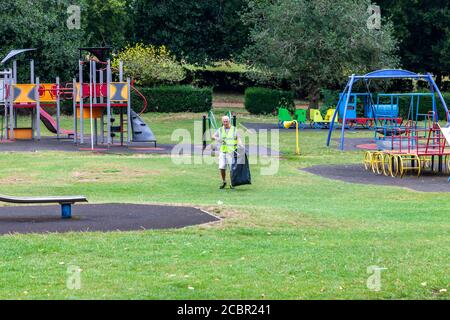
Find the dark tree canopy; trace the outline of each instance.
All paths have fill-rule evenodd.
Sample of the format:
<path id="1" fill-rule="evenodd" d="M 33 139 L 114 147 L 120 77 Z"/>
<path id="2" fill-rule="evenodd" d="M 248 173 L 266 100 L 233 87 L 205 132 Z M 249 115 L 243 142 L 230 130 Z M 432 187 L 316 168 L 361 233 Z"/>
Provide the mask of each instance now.
<path id="1" fill-rule="evenodd" d="M 399 0 L 395 1 L 389 0 L 377 0 L 377 3 L 381 6 L 382 14 L 390 19 L 393 23 L 396 37 L 400 41 L 399 50 L 399 54 L 401 58 L 401 63 L 404 68 L 417 72 L 429 72 L 435 74 L 440 83 L 442 76 L 450 75 L 450 2 L 447 0 Z"/>
<path id="2" fill-rule="evenodd" d="M 167 45 L 178 57 L 186 59 L 188 62 L 201 63 L 229 58 L 240 53 L 247 40 L 247 30 L 241 21 L 239 13 L 245 4 L 246 0 L 218 0 L 200 1 L 192 0 L 188 1 L 168 0 L 136 0 L 132 3 L 134 8 L 135 30 L 136 40 L 157 45 Z"/>
<path id="3" fill-rule="evenodd" d="M 69 30 L 66 25 L 67 16 L 67 7 L 80 1 L 66 0 L 43 0 L 31 2 L 27 0 L 0 1 L 0 54 L 3 58 L 11 49 L 34 48 L 39 49 L 31 56 L 35 59 L 36 71 L 36 76 L 41 77 L 43 81 L 52 81 L 57 75 L 69 82 L 77 65 L 78 46 L 83 45 L 85 40 L 84 30 Z M 29 80 L 28 62 L 19 62 L 19 79 Z M 23 55 L 19 59 L 24 60 Z M 0 68 L 10 67 L 7 65 Z"/>
<path id="4" fill-rule="evenodd" d="M 249 44 L 244 53 L 244 57 L 258 69 L 265 71 L 254 74 L 262 78 L 272 77 L 285 79 L 292 83 L 293 87 L 299 91 L 303 89 L 307 90 L 311 107 L 317 107 L 320 95 L 320 89 L 331 85 L 354 73 L 363 73 L 382 68 L 395 67 L 398 60 L 395 54 L 397 42 L 394 38 L 391 26 L 387 23 L 379 30 L 368 27 L 368 8 L 370 4 L 370 0 L 340 0 L 337 6 L 334 0 L 275 0 L 267 1 L 256 0 L 250 1 L 248 11 L 245 15 L 251 27 Z"/>

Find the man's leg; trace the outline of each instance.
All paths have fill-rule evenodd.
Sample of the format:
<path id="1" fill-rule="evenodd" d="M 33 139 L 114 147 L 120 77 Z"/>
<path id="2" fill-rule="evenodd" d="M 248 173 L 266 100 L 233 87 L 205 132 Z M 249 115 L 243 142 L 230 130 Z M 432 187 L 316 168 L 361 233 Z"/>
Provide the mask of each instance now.
<path id="1" fill-rule="evenodd" d="M 220 171 L 223 183 L 224 182 L 226 182 L 226 170 L 222 169 L 220 169 Z"/>
<path id="2" fill-rule="evenodd" d="M 222 180 L 222 185 L 221 183 L 220 189 L 224 189 L 226 186 L 226 165 L 227 167 L 226 158 L 226 154 L 222 153 L 220 153 L 219 156 L 219 168 Z"/>

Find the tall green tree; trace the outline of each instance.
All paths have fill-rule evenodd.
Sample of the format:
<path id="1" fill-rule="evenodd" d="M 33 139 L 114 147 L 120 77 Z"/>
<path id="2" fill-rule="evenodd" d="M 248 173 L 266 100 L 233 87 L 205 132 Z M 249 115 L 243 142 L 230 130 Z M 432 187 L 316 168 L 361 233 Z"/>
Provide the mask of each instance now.
<path id="1" fill-rule="evenodd" d="M 66 24 L 68 17 L 67 8 L 71 5 L 77 4 L 82 5 L 81 1 L 71 0 L 42 0 L 38 1 L 24 0 L 0 1 L 0 54 L 3 58 L 11 49 L 34 48 L 38 49 L 33 55 L 36 65 L 36 76 L 40 76 L 43 81 L 53 81 L 57 75 L 69 82 L 75 74 L 77 63 L 78 47 L 85 44 L 85 30 L 70 30 Z M 19 79 L 28 80 L 28 67 L 19 61 Z M 10 67 L 7 65 L 0 68 Z"/>
<path id="2" fill-rule="evenodd" d="M 202 63 L 224 59 L 228 59 L 241 52 L 247 41 L 247 29 L 240 19 L 239 13 L 246 4 L 246 0 L 210 0 L 206 1 L 190 0 L 181 1 L 177 0 L 133 0 L 131 5 L 134 11 L 135 27 L 135 40 L 156 45 L 166 45 L 178 57 L 194 63 Z"/>
<path id="3" fill-rule="evenodd" d="M 450 76 L 450 6 L 448 0 L 399 0 L 395 1 L 387 0 L 376 0 L 381 7 L 382 15 L 390 19 L 394 26 L 395 34 L 400 43 L 399 48 L 399 54 L 401 58 L 401 63 L 404 68 L 417 72 L 430 72 L 437 76 L 438 83 L 440 83 L 443 76 Z"/>
<path id="4" fill-rule="evenodd" d="M 254 73 L 259 77 L 288 80 L 296 90 L 307 89 L 310 107 L 317 107 L 320 96 L 320 89 L 340 82 L 353 73 L 363 73 L 376 69 L 396 66 L 398 61 L 395 52 L 397 43 L 393 36 L 392 26 L 387 23 L 383 24 L 380 30 L 369 28 L 367 23 L 370 16 L 368 12 L 369 0 L 341 0 L 337 2 L 333 0 L 260 0 L 249 2 L 248 11 L 243 15 L 243 19 L 251 26 L 250 43 L 243 56 L 249 62 L 262 72 Z"/>
<path id="5" fill-rule="evenodd" d="M 116 49 L 120 49 L 133 42 L 132 33 L 133 28 L 132 5 L 132 0 L 85 0 L 83 7 L 83 12 L 85 24 L 86 36 L 90 45 L 93 46 L 110 46 Z"/>

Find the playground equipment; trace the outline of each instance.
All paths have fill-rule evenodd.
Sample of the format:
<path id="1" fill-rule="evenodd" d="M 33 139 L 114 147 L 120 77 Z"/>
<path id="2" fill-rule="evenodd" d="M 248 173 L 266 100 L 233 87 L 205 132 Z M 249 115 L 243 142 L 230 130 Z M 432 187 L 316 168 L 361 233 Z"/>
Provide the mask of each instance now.
<path id="1" fill-rule="evenodd" d="M 366 170 L 371 170 L 375 173 L 395 177 L 404 177 L 407 173 L 411 172 L 415 173 L 419 176 L 426 171 L 443 173 L 445 170 L 450 173 L 450 151 L 448 147 L 450 143 L 450 123 L 443 127 L 437 122 L 433 121 L 434 114 L 430 114 L 429 118 L 430 122 L 430 126 L 426 129 L 420 128 L 413 124 L 405 128 L 404 134 L 400 135 L 392 135 L 389 149 L 373 152 L 367 151 L 364 157 L 364 165 Z"/>
<path id="2" fill-rule="evenodd" d="M 288 121 L 284 122 L 284 125 L 286 129 L 288 129 L 290 128 L 294 125 L 296 129 L 296 154 L 299 155 L 300 155 L 300 151 L 299 136 L 299 124 L 297 120 L 292 120 L 294 121 Z"/>
<path id="3" fill-rule="evenodd" d="M 379 100 L 382 94 L 377 96 L 378 100 L 376 104 L 372 104 L 373 98 L 374 98 L 372 93 L 353 93 L 349 95 L 347 109 L 344 104 L 347 100 L 347 94 L 341 92 L 338 106 L 339 114 L 339 121 L 341 124 L 345 114 L 346 119 L 345 123 L 346 127 L 351 128 L 358 126 L 369 129 L 373 128 L 376 118 L 380 121 L 401 123 L 402 119 L 398 117 L 399 113 L 399 107 L 398 100 L 395 105 L 391 100 L 391 104 L 381 104 Z"/>
<path id="4" fill-rule="evenodd" d="M 73 135 L 73 131 L 59 129 L 61 88 L 58 77 L 53 84 L 40 83 L 39 78 L 34 78 L 34 60 L 30 59 L 30 83 L 24 84 L 18 83 L 17 72 L 17 60 L 13 60 L 12 65 L 12 69 L 8 69 L 1 73 L 0 86 L 0 92 L 3 92 L 2 99 L 3 106 L 2 113 L 2 130 L 1 139 L 7 138 L 11 140 L 18 139 L 40 139 L 41 135 L 40 120 L 52 132 L 56 134 L 59 140 L 61 134 L 69 136 Z M 19 111 L 25 109 L 31 110 L 31 126 L 27 128 L 19 128 L 17 124 L 17 115 Z M 37 49 L 22 49 L 20 50 L 13 50 L 0 62 L 3 64 L 23 53 L 35 51 Z M 57 116 L 56 121 L 42 107 L 56 107 Z M 3 133 L 6 128 L 6 135 Z"/>
<path id="5" fill-rule="evenodd" d="M 335 113 L 335 109 L 328 109 L 326 113 L 325 118 L 323 118 L 321 113 L 319 110 L 315 109 L 311 109 L 310 112 L 310 126 L 313 128 L 317 129 L 321 129 L 328 128 L 333 118 L 333 114 Z M 337 119 L 333 120 L 337 123 Z"/>
<path id="6" fill-rule="evenodd" d="M 15 197 L 0 195 L 0 202 L 12 203 L 17 204 L 41 204 L 58 203 L 61 207 L 61 215 L 62 219 L 71 219 L 72 217 L 71 206 L 76 203 L 83 202 L 88 202 L 85 196 L 75 196 L 53 197 Z"/>
<path id="7" fill-rule="evenodd" d="M 297 125 L 292 121 L 297 121 L 299 128 L 303 129 L 307 127 L 307 110 L 303 109 L 296 109 L 293 118 L 287 108 L 278 108 L 278 128 L 286 128 L 285 123 L 290 122 L 293 126 L 286 129 L 295 128 Z M 310 119 L 309 126 L 314 129 L 321 129 L 328 128 L 335 109 L 328 109 L 324 118 L 320 111 L 316 109 L 310 109 Z"/>
<path id="8" fill-rule="evenodd" d="M 450 118 L 448 108 L 439 89 L 430 74 L 422 75 L 402 70 L 380 70 L 361 76 L 352 75 L 337 105 L 342 105 L 342 101 L 345 101 L 343 109 L 343 124 L 346 122 L 350 102 L 350 118 L 353 114 L 356 100 L 351 100 L 353 85 L 360 80 L 364 81 L 368 92 L 363 96 L 367 104 L 366 114 L 373 117 L 373 125 L 378 151 L 367 151 L 364 157 L 364 165 L 366 170 L 371 170 L 377 174 L 395 177 L 403 177 L 408 173 L 414 173 L 419 176 L 426 171 L 433 173 L 437 171 L 441 173 L 450 170 L 450 151 L 447 147 L 450 143 Z M 402 79 L 425 80 L 429 83 L 430 93 L 386 94 L 379 94 L 375 105 L 369 86 L 369 81 L 380 79 Z M 402 97 L 408 97 L 410 101 L 408 113 L 408 118 L 406 122 L 396 120 L 399 113 L 399 102 Z M 447 125 L 441 128 L 435 97 L 436 93 L 446 114 Z M 426 114 L 420 112 L 420 99 L 425 96 L 431 97 L 431 110 Z M 345 126 L 342 127 L 340 148 L 344 150 L 345 136 Z M 327 143 L 329 147 L 333 127 L 330 127 Z M 389 103 L 379 103 L 384 99 L 388 99 Z M 338 116 L 336 111 L 333 118 Z"/>
<path id="9" fill-rule="evenodd" d="M 405 123 L 402 119 L 398 118 L 398 113 L 399 105 L 398 101 L 394 102 L 402 94 L 380 94 L 377 98 L 377 103 L 374 102 L 373 96 L 370 90 L 370 82 L 375 80 L 404 79 L 423 80 L 428 82 L 430 92 L 428 95 L 433 97 L 437 94 L 446 113 L 448 112 L 448 108 L 438 87 L 430 74 L 420 75 L 409 71 L 401 70 L 380 70 L 364 75 L 352 75 L 339 99 L 338 106 L 333 116 L 329 130 L 327 141 L 327 147 L 330 143 L 335 121 L 338 118 L 339 110 L 341 110 L 342 123 L 346 124 L 348 114 L 351 118 L 355 109 L 351 99 L 353 93 L 352 91 L 355 83 L 362 81 L 367 89 L 366 96 L 368 115 L 373 116 L 371 126 L 375 132 L 375 139 L 381 141 L 393 141 L 391 138 L 397 139 L 408 132 L 413 128 L 415 133 L 420 133 L 424 135 L 428 133 L 427 129 L 433 130 L 438 122 L 437 102 L 432 98 L 431 113 L 432 119 L 427 119 L 424 124 L 423 128 L 419 128 L 419 119 L 425 115 L 419 113 L 417 108 L 414 115 L 413 110 L 414 103 L 412 99 L 415 98 L 417 103 L 425 94 L 407 94 L 411 99 L 409 119 Z M 346 126 L 344 124 L 341 128 L 340 149 L 344 151 L 345 143 L 345 132 Z M 381 99 L 385 99 L 387 96 L 390 100 L 390 104 L 380 103 Z M 422 132 L 416 130 L 423 130 Z"/>
<path id="10" fill-rule="evenodd" d="M 287 108 L 280 107 L 278 110 L 278 126 L 281 130 L 281 128 L 285 128 L 285 123 L 287 122 L 291 122 L 295 129 L 296 125 L 292 122 L 293 120 L 297 121 L 299 128 L 303 129 L 306 125 L 307 120 L 306 113 L 307 111 L 304 109 L 297 109 L 294 114 L 293 118 Z M 288 129 L 292 127 L 287 128 Z"/>
<path id="11" fill-rule="evenodd" d="M 425 121 L 427 114 L 420 113 L 420 108 L 425 97 L 429 97 L 433 106 L 429 109 L 433 110 L 436 103 L 434 94 L 428 93 L 393 93 L 389 94 L 381 93 L 376 94 L 370 93 L 351 93 L 346 113 L 346 127 L 351 128 L 358 126 L 369 129 L 374 129 L 375 123 L 384 123 L 385 126 L 399 126 L 405 121 Z M 340 93 L 340 102 L 338 106 L 339 112 L 339 122 L 341 123 L 344 116 L 345 108 L 346 95 Z M 399 116 L 400 104 L 408 99 L 410 101 L 404 105 L 409 105 L 407 118 L 405 119 Z M 371 103 L 376 100 L 376 103 Z"/>
<path id="12" fill-rule="evenodd" d="M 0 72 L 0 111 L 3 115 L 1 139 L 5 136 L 10 140 L 21 139 L 41 139 L 41 132 L 40 121 L 42 121 L 49 131 L 56 134 L 58 139 L 63 135 L 73 138 L 75 144 L 85 144 L 84 121 L 90 119 L 91 148 L 99 144 L 111 145 L 116 134 L 120 134 L 120 144 L 124 145 L 124 138 L 126 132 L 126 143 L 137 142 L 152 142 L 156 144 L 156 139 L 150 128 L 139 115 L 147 109 L 147 100 L 133 85 L 130 79 L 123 80 L 123 65 L 120 61 L 119 68 L 118 82 L 113 82 L 112 68 L 110 60 L 104 61 L 109 52 L 109 48 L 80 48 L 79 73 L 79 82 L 73 79 L 72 83 L 62 86 L 58 77 L 54 83 L 40 83 L 39 78 L 34 78 L 34 61 L 30 60 L 30 84 L 17 84 L 17 61 L 13 60 L 13 68 Z M 69 100 L 73 100 L 74 131 L 60 129 L 60 106 L 61 100 Z M 31 109 L 31 128 L 17 128 L 17 114 L 20 109 Z M 140 114 L 131 110 L 131 90 L 135 91 L 145 104 Z M 35 49 L 12 50 L 1 63 L 5 63 L 10 59 L 24 52 L 34 51 Z M 56 120 L 42 107 L 56 107 Z M 81 56 L 85 50 L 95 57 L 86 62 L 82 60 Z M 84 67 L 89 63 L 89 82 L 84 83 Z M 99 140 L 97 119 L 101 120 L 100 140 Z M 114 110 L 119 117 L 119 123 L 115 126 Z M 6 136 L 2 133 L 6 128 Z"/>
<path id="13" fill-rule="evenodd" d="M 106 144 L 111 145 L 115 136 L 119 133 L 120 141 L 120 145 L 124 145 L 124 133 L 126 133 L 128 145 L 133 141 L 138 142 L 152 142 L 156 144 L 156 139 L 150 128 L 137 113 L 133 112 L 131 108 L 131 90 L 133 89 L 140 96 L 144 103 L 144 107 L 141 113 L 147 108 L 147 100 L 132 84 L 130 77 L 124 81 L 123 70 L 123 63 L 119 61 L 119 82 L 113 82 L 111 63 L 109 59 L 105 61 L 106 56 L 109 54 L 109 48 L 80 48 L 79 75 L 79 82 L 77 83 L 73 80 L 73 100 L 74 112 L 77 116 L 74 121 L 75 132 L 78 132 L 78 118 L 80 122 L 79 129 L 79 134 L 75 134 L 75 142 L 84 143 L 84 119 L 89 119 L 91 128 L 91 146 L 98 145 L 98 126 L 97 122 L 100 118 L 101 129 L 100 134 L 101 145 L 105 143 L 105 132 L 106 134 Z M 85 84 L 83 81 L 84 67 L 86 63 L 80 58 L 85 50 L 95 57 L 94 59 L 89 59 L 89 82 Z M 116 119 L 112 117 L 115 109 L 119 114 L 119 121 L 117 126 Z M 84 114 L 85 102 L 88 106 L 89 114 Z"/>

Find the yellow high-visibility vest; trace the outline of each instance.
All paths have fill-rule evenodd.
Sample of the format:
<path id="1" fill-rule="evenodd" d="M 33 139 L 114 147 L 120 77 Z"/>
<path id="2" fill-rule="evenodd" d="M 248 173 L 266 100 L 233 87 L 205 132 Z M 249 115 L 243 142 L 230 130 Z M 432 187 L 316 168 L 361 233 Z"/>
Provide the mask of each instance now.
<path id="1" fill-rule="evenodd" d="M 231 126 L 227 133 L 225 129 L 226 128 L 222 126 L 221 131 L 221 137 L 223 141 L 223 143 L 220 150 L 222 153 L 230 153 L 234 152 L 237 148 L 237 142 L 238 144 L 236 128 L 237 127 Z"/>

